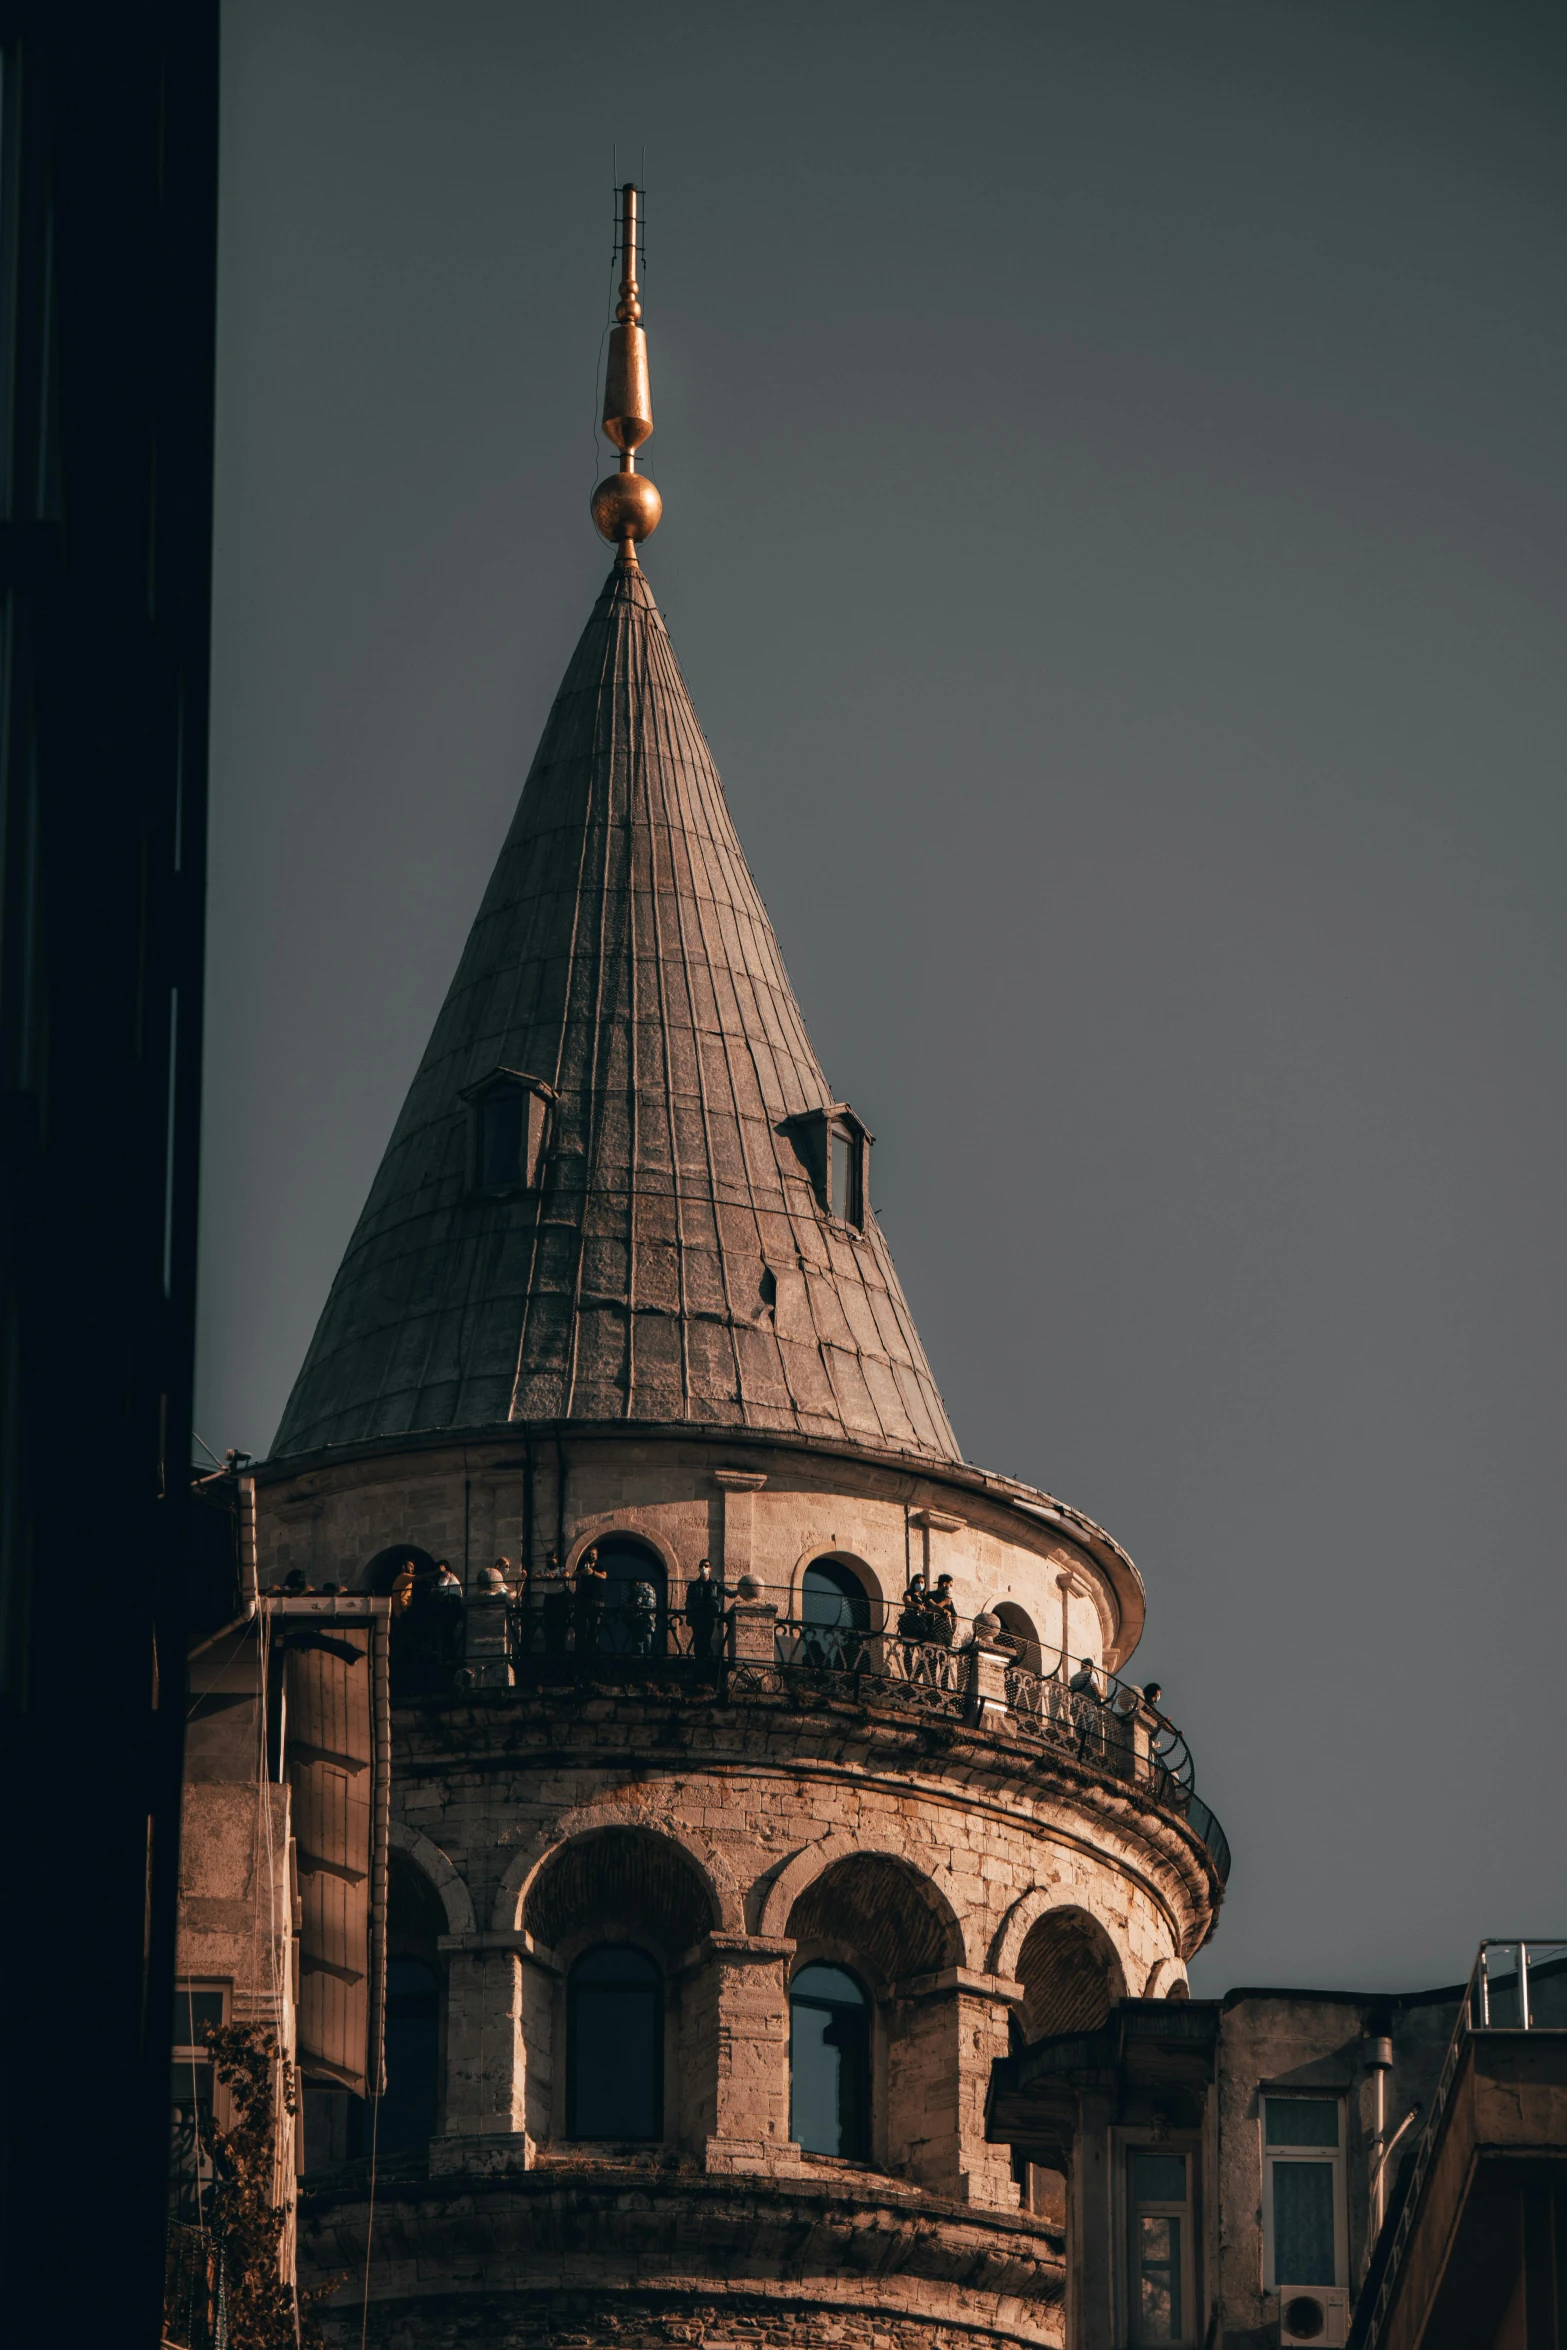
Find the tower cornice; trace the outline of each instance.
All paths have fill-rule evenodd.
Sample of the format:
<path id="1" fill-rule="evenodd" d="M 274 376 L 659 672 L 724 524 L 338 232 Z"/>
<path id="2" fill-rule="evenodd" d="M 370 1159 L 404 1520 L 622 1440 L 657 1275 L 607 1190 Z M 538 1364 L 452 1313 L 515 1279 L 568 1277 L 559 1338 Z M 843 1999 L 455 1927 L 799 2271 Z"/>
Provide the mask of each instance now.
<path id="1" fill-rule="evenodd" d="M 306 1487 L 327 1472 L 455 1451 L 470 1457 L 469 1466 L 502 1467 L 532 1446 L 629 1444 L 698 1446 L 725 1456 L 726 1464 L 744 1468 L 744 1455 L 802 1457 L 852 1464 L 906 1482 L 914 1508 L 925 1488 L 986 1502 L 999 1512 L 1011 1537 L 1053 1535 L 1079 1546 L 1105 1576 L 1118 1615 L 1115 1636 L 1106 1649 L 1106 1663 L 1115 1671 L 1134 1652 L 1145 1626 L 1146 1598 L 1142 1575 L 1128 1553 L 1107 1531 L 1073 1505 L 1017 1479 L 967 1463 L 917 1460 L 890 1449 L 771 1431 L 692 1426 L 688 1424 L 572 1421 L 502 1422 L 460 1430 L 430 1429 L 276 1457 L 256 1467 L 257 1484 L 272 1487 L 294 1482 Z"/>

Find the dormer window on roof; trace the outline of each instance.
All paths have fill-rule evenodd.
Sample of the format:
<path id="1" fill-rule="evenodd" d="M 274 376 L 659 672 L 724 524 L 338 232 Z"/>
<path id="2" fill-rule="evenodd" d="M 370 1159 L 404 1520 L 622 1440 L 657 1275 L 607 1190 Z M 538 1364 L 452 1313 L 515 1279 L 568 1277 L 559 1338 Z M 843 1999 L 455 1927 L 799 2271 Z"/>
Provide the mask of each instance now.
<path id="1" fill-rule="evenodd" d="M 873 1137 L 855 1112 L 843 1102 L 799 1115 L 787 1122 L 811 1176 L 820 1209 L 833 1220 L 863 1231 L 868 1217 L 868 1158 Z"/>
<path id="2" fill-rule="evenodd" d="M 468 1189 L 474 1194 L 494 1196 L 541 1188 L 555 1092 L 545 1081 L 513 1070 L 498 1069 L 462 1093 L 468 1109 Z"/>

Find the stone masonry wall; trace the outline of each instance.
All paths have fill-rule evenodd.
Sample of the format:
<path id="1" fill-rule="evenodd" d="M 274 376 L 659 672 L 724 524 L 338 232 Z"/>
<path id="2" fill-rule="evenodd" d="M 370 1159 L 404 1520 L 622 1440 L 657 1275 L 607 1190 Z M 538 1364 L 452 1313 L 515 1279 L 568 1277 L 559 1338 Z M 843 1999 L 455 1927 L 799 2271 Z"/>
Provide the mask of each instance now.
<path id="1" fill-rule="evenodd" d="M 784 2305 L 741 2294 L 720 2299 L 672 2293 L 657 2300 L 583 2291 L 513 2297 L 480 2292 L 425 2297 L 413 2304 L 382 2304 L 373 2311 L 366 2339 L 383 2350 L 501 2350 L 972 2350 L 977 2340 L 1000 2350 L 1033 2350 L 1043 2337 L 1034 2329 L 1016 2333 L 991 2323 L 965 2325 L 886 2309 L 822 2309 Z M 331 2328 L 335 2340 L 359 2341 L 351 2313 Z"/>
<path id="2" fill-rule="evenodd" d="M 796 1613 L 804 1567 L 824 1555 L 852 1563 L 874 1604 L 893 1616 L 910 1571 L 950 1575 L 960 1617 L 1010 1601 L 1027 1618 L 1051 1668 L 1060 1650 L 1112 1664 L 1123 1660 L 1137 1633 L 1103 1570 L 1083 1546 L 984 1497 L 867 1463 L 758 1446 L 575 1439 L 565 1450 L 564 1509 L 556 1447 L 538 1446 L 533 1465 L 533 1554 L 536 1566 L 557 1546 L 568 1571 L 587 1544 L 615 1530 L 638 1534 L 660 1552 L 674 1597 L 706 1555 L 732 1585 L 748 1570 L 783 1616 Z M 525 1475 L 517 1444 L 374 1456 L 337 1468 L 308 1470 L 266 1484 L 262 1496 L 259 1569 L 264 1588 L 298 1567 L 312 1584 L 328 1578 L 357 1590 L 372 1558 L 402 1543 L 448 1559 L 465 1580 L 499 1554 L 518 1562 L 529 1549 L 523 1521 Z M 714 1473 L 728 1469 L 762 1480 L 756 1491 L 724 1486 Z"/>
<path id="3" fill-rule="evenodd" d="M 1064 2242 L 1021 2209 L 1008 2151 L 985 2136 L 991 2067 L 1010 2047 L 1024 1940 L 1042 1916 L 1070 1910 L 1115 1980 L 1167 1989 L 1211 1925 L 1215 1887 L 1192 1837 L 1124 1778 L 1008 1734 L 1003 1702 L 981 1721 L 878 1705 L 875 1691 L 824 1699 L 768 1679 L 766 1617 L 760 1679 L 660 1686 L 574 1672 L 562 1686 L 486 1686 L 401 1707 L 394 1716 L 393 1843 L 444 1905 L 445 2000 L 440 2125 L 423 2183 L 396 2186 L 377 2208 L 369 2333 L 381 2344 L 615 2345 L 943 2350 L 974 2340 L 1046 2350 L 1062 2341 Z M 733 1588 L 746 1572 L 781 1615 L 797 1614 L 803 1567 L 822 1555 L 849 1563 L 887 1621 L 911 1571 L 951 1574 L 961 1617 L 1008 1604 L 1045 1653 L 1121 1660 L 1140 1627 L 1140 1593 L 1083 1543 L 993 1501 L 871 1463 L 759 1446 L 573 1439 L 562 1483 L 551 1445 L 534 1448 L 530 1531 L 517 1446 L 444 1447 L 311 1469 L 263 1484 L 260 1578 L 361 1583 L 376 1556 L 403 1544 L 449 1559 L 472 1585 L 480 1564 L 558 1549 L 568 1570 L 587 1542 L 617 1528 L 643 1536 L 662 1557 L 674 1605 L 704 1555 Z M 564 2138 L 564 1985 L 577 1950 L 627 1937 L 658 1955 L 668 2002 L 664 2141 L 644 2151 L 574 2145 Z M 790 2138 L 789 1975 L 810 1957 L 850 1966 L 872 2001 L 872 2158 L 863 2164 L 807 2153 Z M 305 2278 L 363 2269 L 360 2193 L 347 2182 L 301 2205 Z"/>

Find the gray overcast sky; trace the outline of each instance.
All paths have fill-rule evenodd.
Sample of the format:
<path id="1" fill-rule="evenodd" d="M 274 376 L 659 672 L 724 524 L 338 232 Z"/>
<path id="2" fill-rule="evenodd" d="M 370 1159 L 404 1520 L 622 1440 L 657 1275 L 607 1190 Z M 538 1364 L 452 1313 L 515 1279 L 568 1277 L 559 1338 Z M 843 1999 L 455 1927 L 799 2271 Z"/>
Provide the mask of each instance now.
<path id="1" fill-rule="evenodd" d="M 499 0 L 234 0 L 225 38 L 214 815 L 201 1410 L 205 1438 L 265 1450 L 499 847 L 549 702 L 607 564 L 586 500 L 609 457 L 595 431 L 594 374 L 609 292 L 611 142 L 651 183 L 647 301 L 665 523 L 646 558 L 825 1067 L 874 1127 L 877 1205 L 967 1456 L 1067 1496 L 1128 1544 L 1150 1588 L 1140 1671 L 1160 1677 L 1237 1853 L 1231 1902 L 1195 1980 L 1400 1986 L 1455 1979 L 1482 1934 L 1567 1934 L 1562 1830 L 1563 802 L 1567 325 L 1567 18 L 1508 5 L 994 1 L 546 8 Z"/>

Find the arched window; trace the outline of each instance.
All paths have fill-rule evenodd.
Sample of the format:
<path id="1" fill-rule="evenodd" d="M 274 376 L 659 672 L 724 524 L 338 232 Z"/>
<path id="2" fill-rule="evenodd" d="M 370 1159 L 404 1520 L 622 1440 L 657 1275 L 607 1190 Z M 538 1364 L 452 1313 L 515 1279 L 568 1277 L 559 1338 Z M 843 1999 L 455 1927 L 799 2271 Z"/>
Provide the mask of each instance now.
<path id="1" fill-rule="evenodd" d="M 1014 1602 L 1002 1600 L 990 1609 L 999 1621 L 1013 1648 L 1017 1663 L 1027 1671 L 1037 1676 L 1043 1671 L 1041 1646 L 1033 1622 L 1023 1609 Z"/>
<path id="2" fill-rule="evenodd" d="M 802 1585 L 802 1614 L 804 1622 L 864 1630 L 870 1629 L 870 1605 L 865 1589 L 851 1568 L 835 1559 L 825 1558 L 812 1562 L 805 1570 Z"/>
<path id="3" fill-rule="evenodd" d="M 628 1945 L 601 1945 L 583 1954 L 571 1969 L 567 1992 L 567 2135 L 578 2140 L 657 2140 L 663 2136 L 663 1982 L 659 1968 L 650 1956 Z"/>
<path id="4" fill-rule="evenodd" d="M 407 1563 L 412 1563 L 418 1578 L 422 1579 L 435 1575 L 436 1561 L 432 1554 L 412 1544 L 397 1544 L 378 1552 L 363 1572 L 362 1586 L 366 1591 L 383 1596 L 390 1593 L 401 1569 Z"/>
<path id="5" fill-rule="evenodd" d="M 870 1602 L 863 1586 L 851 1568 L 836 1559 L 822 1557 L 805 1568 L 801 1591 L 801 1621 L 806 1628 L 802 1644 L 803 1660 L 846 1669 L 854 1668 L 863 1637 L 870 1629 Z"/>
<path id="6" fill-rule="evenodd" d="M 790 1989 L 791 2137 L 806 2151 L 864 2161 L 870 2155 L 870 2012 L 865 1992 L 847 1969 L 831 1964 L 811 1963 L 798 1970 Z"/>
<path id="7" fill-rule="evenodd" d="M 604 1570 L 603 1607 L 596 1640 L 598 1652 L 613 1655 L 663 1655 L 667 1622 L 667 1579 L 662 1559 L 652 1547 L 627 1535 L 611 1534 L 595 1544 L 599 1566 Z"/>

